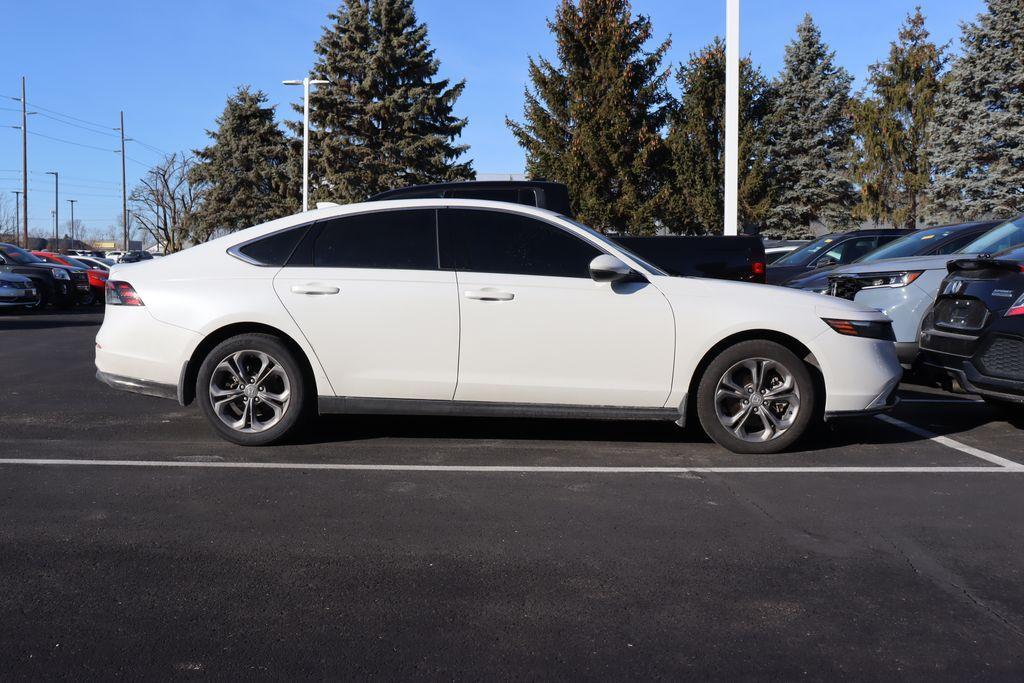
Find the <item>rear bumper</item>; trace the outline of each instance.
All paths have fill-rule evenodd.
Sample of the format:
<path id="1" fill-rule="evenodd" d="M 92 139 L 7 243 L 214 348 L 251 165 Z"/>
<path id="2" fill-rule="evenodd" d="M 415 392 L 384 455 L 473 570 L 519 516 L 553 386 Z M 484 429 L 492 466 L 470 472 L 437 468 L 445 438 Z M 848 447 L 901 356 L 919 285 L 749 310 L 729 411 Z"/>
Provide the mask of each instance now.
<path id="1" fill-rule="evenodd" d="M 970 359 L 928 350 L 922 350 L 921 359 L 924 365 L 944 372 L 959 383 L 962 388 L 968 392 L 1014 402 L 1024 403 L 1024 381 L 993 377 L 982 374 Z"/>
<path id="2" fill-rule="evenodd" d="M 166 384 L 142 379 L 125 377 L 114 375 L 97 370 L 96 378 L 109 386 L 116 389 L 155 397 L 178 400 L 178 386 L 173 384 Z"/>

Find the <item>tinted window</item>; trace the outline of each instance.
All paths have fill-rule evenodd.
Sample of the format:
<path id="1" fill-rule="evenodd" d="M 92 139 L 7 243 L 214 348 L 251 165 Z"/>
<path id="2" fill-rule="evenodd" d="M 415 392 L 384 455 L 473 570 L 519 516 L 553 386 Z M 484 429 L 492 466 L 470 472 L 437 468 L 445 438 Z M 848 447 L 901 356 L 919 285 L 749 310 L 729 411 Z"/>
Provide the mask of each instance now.
<path id="1" fill-rule="evenodd" d="M 536 206 L 536 196 L 532 190 L 520 189 L 506 189 L 495 188 L 491 189 L 463 189 L 450 191 L 447 195 L 453 198 L 476 199 L 514 203 Z"/>
<path id="2" fill-rule="evenodd" d="M 949 240 L 933 252 L 934 254 L 943 255 L 951 254 L 957 252 L 976 238 L 979 233 L 969 230 L 965 230 L 963 235 L 954 238 Z"/>
<path id="3" fill-rule="evenodd" d="M 804 265 L 821 254 L 823 250 L 837 243 L 838 237 L 831 235 L 827 235 L 811 242 L 778 259 L 775 263 L 779 265 Z"/>
<path id="4" fill-rule="evenodd" d="M 281 266 L 285 264 L 297 244 L 307 230 L 308 226 L 301 227 L 276 233 L 253 242 L 240 248 L 239 252 L 261 264 L 271 266 Z"/>
<path id="5" fill-rule="evenodd" d="M 462 271 L 589 278 L 589 262 L 603 252 L 572 234 L 555 226 L 526 216 L 498 211 L 448 209 L 441 212 L 442 264 Z"/>
<path id="6" fill-rule="evenodd" d="M 995 253 L 1024 243 L 1024 216 L 1004 223 L 987 232 L 962 248 L 960 253 Z"/>
<path id="7" fill-rule="evenodd" d="M 434 209 L 383 211 L 329 219 L 323 222 L 313 250 L 314 265 L 319 267 L 430 270 L 438 268 L 436 223 Z"/>
<path id="8" fill-rule="evenodd" d="M 837 243 L 828 246 L 827 250 L 823 256 L 833 259 L 836 263 L 843 264 L 849 263 L 875 249 L 878 244 L 879 238 L 872 235 L 872 237 L 862 237 L 851 239 Z"/>

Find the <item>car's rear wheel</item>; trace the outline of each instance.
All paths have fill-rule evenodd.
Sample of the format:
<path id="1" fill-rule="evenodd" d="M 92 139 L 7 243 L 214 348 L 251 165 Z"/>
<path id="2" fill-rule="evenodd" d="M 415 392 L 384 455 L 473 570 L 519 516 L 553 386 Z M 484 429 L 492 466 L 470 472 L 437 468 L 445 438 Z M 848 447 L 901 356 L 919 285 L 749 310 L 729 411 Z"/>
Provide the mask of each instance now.
<path id="1" fill-rule="evenodd" d="M 809 366 L 783 345 L 765 340 L 753 340 L 738 343 L 721 351 L 705 369 L 697 389 L 697 413 L 702 426 L 712 439 L 733 453 L 768 454 L 785 450 L 803 435 L 817 411 L 817 393 Z"/>
<path id="2" fill-rule="evenodd" d="M 254 446 L 266 445 L 283 440 L 292 432 L 304 414 L 306 402 L 306 387 L 301 367 L 294 355 L 278 338 L 265 334 L 251 333 L 233 337 L 217 345 L 205 358 L 198 373 L 196 394 L 205 418 L 223 438 L 241 445 Z"/>

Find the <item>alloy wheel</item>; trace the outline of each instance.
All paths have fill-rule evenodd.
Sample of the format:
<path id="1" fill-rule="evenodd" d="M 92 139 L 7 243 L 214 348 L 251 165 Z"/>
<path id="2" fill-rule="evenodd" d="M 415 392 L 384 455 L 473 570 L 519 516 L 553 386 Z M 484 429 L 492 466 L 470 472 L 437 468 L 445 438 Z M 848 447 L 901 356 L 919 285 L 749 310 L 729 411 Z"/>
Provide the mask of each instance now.
<path id="1" fill-rule="evenodd" d="M 279 423 L 288 410 L 291 402 L 291 388 L 287 373 L 279 361 L 265 352 L 254 350 L 240 350 L 232 353 L 220 361 L 214 369 L 209 381 L 209 396 L 214 412 L 220 420 L 232 430 L 245 433 L 263 432 Z"/>
<path id="2" fill-rule="evenodd" d="M 767 442 L 779 438 L 794 424 L 800 409 L 800 393 L 793 375 L 781 362 L 764 358 L 750 358 L 735 363 L 718 380 L 714 400 L 715 412 L 723 427 L 740 439 L 750 442 Z"/>

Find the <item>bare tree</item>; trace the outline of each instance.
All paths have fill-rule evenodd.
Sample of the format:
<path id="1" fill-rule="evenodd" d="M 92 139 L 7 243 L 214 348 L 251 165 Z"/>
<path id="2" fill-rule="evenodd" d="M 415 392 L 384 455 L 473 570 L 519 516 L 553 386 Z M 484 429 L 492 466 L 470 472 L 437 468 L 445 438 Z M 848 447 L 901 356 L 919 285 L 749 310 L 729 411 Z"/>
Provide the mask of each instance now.
<path id="1" fill-rule="evenodd" d="M 16 243 L 20 243 L 19 230 L 17 223 L 17 210 L 14 200 L 10 198 L 5 194 L 0 194 L 0 235 L 4 239 L 8 239 Z"/>
<path id="2" fill-rule="evenodd" d="M 190 243 L 207 240 L 211 236 L 202 234 L 197 228 L 196 213 L 202 202 L 202 187 L 190 181 L 190 173 L 195 164 L 193 156 L 175 153 L 167 156 L 144 175 L 129 197 L 134 226 L 153 239 L 164 252 L 169 253 L 179 251 Z"/>

